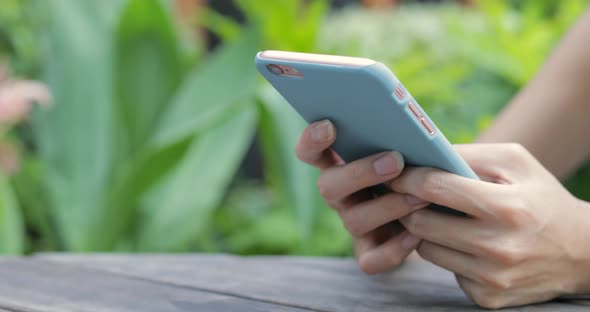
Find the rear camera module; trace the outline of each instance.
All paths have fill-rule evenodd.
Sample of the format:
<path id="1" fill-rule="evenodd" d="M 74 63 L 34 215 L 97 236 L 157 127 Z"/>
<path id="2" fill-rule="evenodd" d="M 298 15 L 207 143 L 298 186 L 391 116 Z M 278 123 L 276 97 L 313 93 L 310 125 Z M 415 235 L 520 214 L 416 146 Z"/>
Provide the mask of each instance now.
<path id="1" fill-rule="evenodd" d="M 284 73 L 282 69 L 278 66 L 273 64 L 271 64 L 267 66 L 267 69 L 271 72 L 276 75 L 282 75 Z"/>

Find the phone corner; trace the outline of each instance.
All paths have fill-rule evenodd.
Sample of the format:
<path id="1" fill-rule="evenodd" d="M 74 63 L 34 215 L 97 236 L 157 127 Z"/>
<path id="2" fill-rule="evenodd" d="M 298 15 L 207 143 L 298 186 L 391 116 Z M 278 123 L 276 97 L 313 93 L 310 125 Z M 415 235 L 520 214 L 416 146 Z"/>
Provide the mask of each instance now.
<path id="1" fill-rule="evenodd" d="M 262 62 L 261 53 L 262 55 L 263 51 L 260 51 L 256 53 L 254 57 L 254 61 L 256 65 L 257 65 Z"/>

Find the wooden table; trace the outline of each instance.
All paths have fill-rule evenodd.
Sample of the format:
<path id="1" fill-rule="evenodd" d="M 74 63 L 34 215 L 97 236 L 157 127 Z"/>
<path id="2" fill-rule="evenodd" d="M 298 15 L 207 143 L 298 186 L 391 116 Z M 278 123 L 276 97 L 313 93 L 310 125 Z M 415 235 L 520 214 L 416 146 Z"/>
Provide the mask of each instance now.
<path id="1" fill-rule="evenodd" d="M 352 259 L 288 257 L 241 257 L 222 255 L 74 255 L 47 254 L 26 258 L 0 258 L 0 312 L 21 311 L 222 311 L 421 311 L 429 309 L 440 311 L 465 311 L 478 310 L 465 296 L 457 286 L 451 274 L 419 259 L 413 259 L 395 272 L 370 278 L 361 273 Z M 511 309 L 506 311 L 590 311 L 590 301 L 563 300 L 539 305 Z"/>

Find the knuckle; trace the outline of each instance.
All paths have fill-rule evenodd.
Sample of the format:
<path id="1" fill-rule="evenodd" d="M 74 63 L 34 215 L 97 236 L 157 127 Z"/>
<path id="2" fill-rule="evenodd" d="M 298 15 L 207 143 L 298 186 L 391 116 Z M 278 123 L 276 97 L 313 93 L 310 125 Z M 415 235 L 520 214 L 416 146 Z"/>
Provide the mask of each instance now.
<path id="1" fill-rule="evenodd" d="M 404 259 L 403 255 L 397 253 L 394 248 L 390 248 L 386 252 L 379 254 L 380 259 L 375 259 L 376 254 L 367 253 L 359 255 L 358 262 L 360 270 L 366 274 L 371 275 L 377 274 L 383 272 L 389 271 L 399 266 L 403 263 Z"/>
<path id="2" fill-rule="evenodd" d="M 531 226 L 535 227 L 543 223 L 539 213 L 534 211 L 529 208 L 530 207 L 522 196 L 514 196 L 510 201 L 510 202 L 506 204 L 504 209 L 497 209 L 500 218 L 509 226 L 513 228 L 519 228 Z"/>
<path id="3" fill-rule="evenodd" d="M 500 291 L 505 291 L 511 289 L 513 285 L 513 279 L 506 275 L 501 272 L 490 271 L 483 273 L 479 276 L 484 283 L 494 289 Z"/>
<path id="4" fill-rule="evenodd" d="M 328 202 L 332 201 L 333 193 L 329 183 L 328 182 L 324 173 L 320 175 L 317 181 L 317 186 L 319 193 L 320 194 L 322 198 Z"/>
<path id="5" fill-rule="evenodd" d="M 509 143 L 505 145 L 505 152 L 507 156 L 511 159 L 516 160 L 521 160 L 526 158 L 529 154 L 528 150 L 521 144 L 519 143 Z"/>
<path id="6" fill-rule="evenodd" d="M 458 281 L 461 287 L 470 299 L 479 306 L 488 309 L 497 309 L 504 307 L 498 297 L 496 297 L 494 293 L 487 288 L 478 284 L 471 283 L 467 283 L 459 277 Z"/>
<path id="7" fill-rule="evenodd" d="M 411 233 L 419 233 L 420 231 L 423 227 L 423 220 L 422 213 L 421 211 L 417 211 L 404 218 L 404 222 L 403 223 L 407 230 Z"/>
<path id="8" fill-rule="evenodd" d="M 353 180 L 358 180 L 364 177 L 367 171 L 365 167 L 362 162 L 358 161 L 356 162 L 350 163 L 346 169 L 347 177 Z"/>
<path id="9" fill-rule="evenodd" d="M 344 209 L 345 205 L 340 201 L 325 201 L 326 205 L 339 213 Z"/>
<path id="10" fill-rule="evenodd" d="M 500 300 L 491 295 L 487 294 L 487 292 L 481 292 L 477 294 L 473 294 L 471 297 L 474 302 L 479 306 L 488 309 L 499 309 L 503 307 Z"/>
<path id="11" fill-rule="evenodd" d="M 387 268 L 388 270 L 393 269 L 400 266 L 403 263 L 404 259 L 403 255 L 399 253 L 398 249 L 394 248 L 390 248 L 387 253 Z"/>
<path id="12" fill-rule="evenodd" d="M 294 146 L 294 150 L 297 158 L 301 161 L 305 162 L 305 160 L 303 148 L 301 140 L 301 137 Z"/>
<path id="13" fill-rule="evenodd" d="M 372 243 L 369 239 L 365 238 L 354 238 L 353 236 L 353 245 L 356 258 L 359 262 L 362 256 L 371 248 L 372 244 Z"/>
<path id="14" fill-rule="evenodd" d="M 376 273 L 374 273 L 372 265 L 366 259 L 368 258 L 360 254 L 358 261 L 359 267 L 362 272 L 368 275 L 372 275 Z"/>
<path id="15" fill-rule="evenodd" d="M 433 259 L 432 250 L 430 243 L 427 241 L 422 241 L 416 250 L 417 252 L 420 256 L 421 257 L 426 260 L 431 260 Z"/>
<path id="16" fill-rule="evenodd" d="M 373 275 L 379 273 L 378 269 L 375 265 L 373 261 L 369 258 L 369 256 L 365 254 L 361 254 L 360 256 L 359 254 L 358 262 L 360 270 L 364 273 L 368 275 Z"/>
<path id="17" fill-rule="evenodd" d="M 364 235 L 366 233 L 361 223 L 356 220 L 354 219 L 356 218 L 351 218 L 349 213 L 342 213 L 341 216 L 343 224 L 347 231 L 354 237 L 360 237 Z"/>
<path id="18" fill-rule="evenodd" d="M 523 249 L 510 242 L 498 242 L 483 248 L 485 252 L 492 260 L 502 265 L 509 265 L 507 266 L 515 265 L 521 263 L 526 260 L 527 256 Z"/>
<path id="19" fill-rule="evenodd" d="M 510 245 L 510 246 L 506 248 L 504 252 L 504 256 L 501 260 L 503 264 L 512 265 L 516 265 L 525 262 L 529 257 L 529 255 L 524 248 L 522 248 L 515 246 Z"/>
<path id="20" fill-rule="evenodd" d="M 395 256 L 390 258 L 390 267 L 391 269 L 399 267 L 403 262 L 403 259 L 399 256 L 401 255 L 395 255 Z"/>
<path id="21" fill-rule="evenodd" d="M 432 171 L 428 173 L 424 176 L 423 187 L 424 192 L 427 197 L 436 197 L 446 192 L 444 177 L 440 173 Z"/>

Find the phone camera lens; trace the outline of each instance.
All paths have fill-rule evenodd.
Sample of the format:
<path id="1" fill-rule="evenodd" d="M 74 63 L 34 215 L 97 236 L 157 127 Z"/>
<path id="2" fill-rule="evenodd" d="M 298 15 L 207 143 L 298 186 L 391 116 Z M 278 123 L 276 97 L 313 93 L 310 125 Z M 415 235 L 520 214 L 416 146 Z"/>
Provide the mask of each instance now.
<path id="1" fill-rule="evenodd" d="M 267 69 L 271 72 L 276 75 L 282 75 L 284 73 L 282 69 L 278 66 L 273 64 L 271 64 L 267 66 Z"/>

